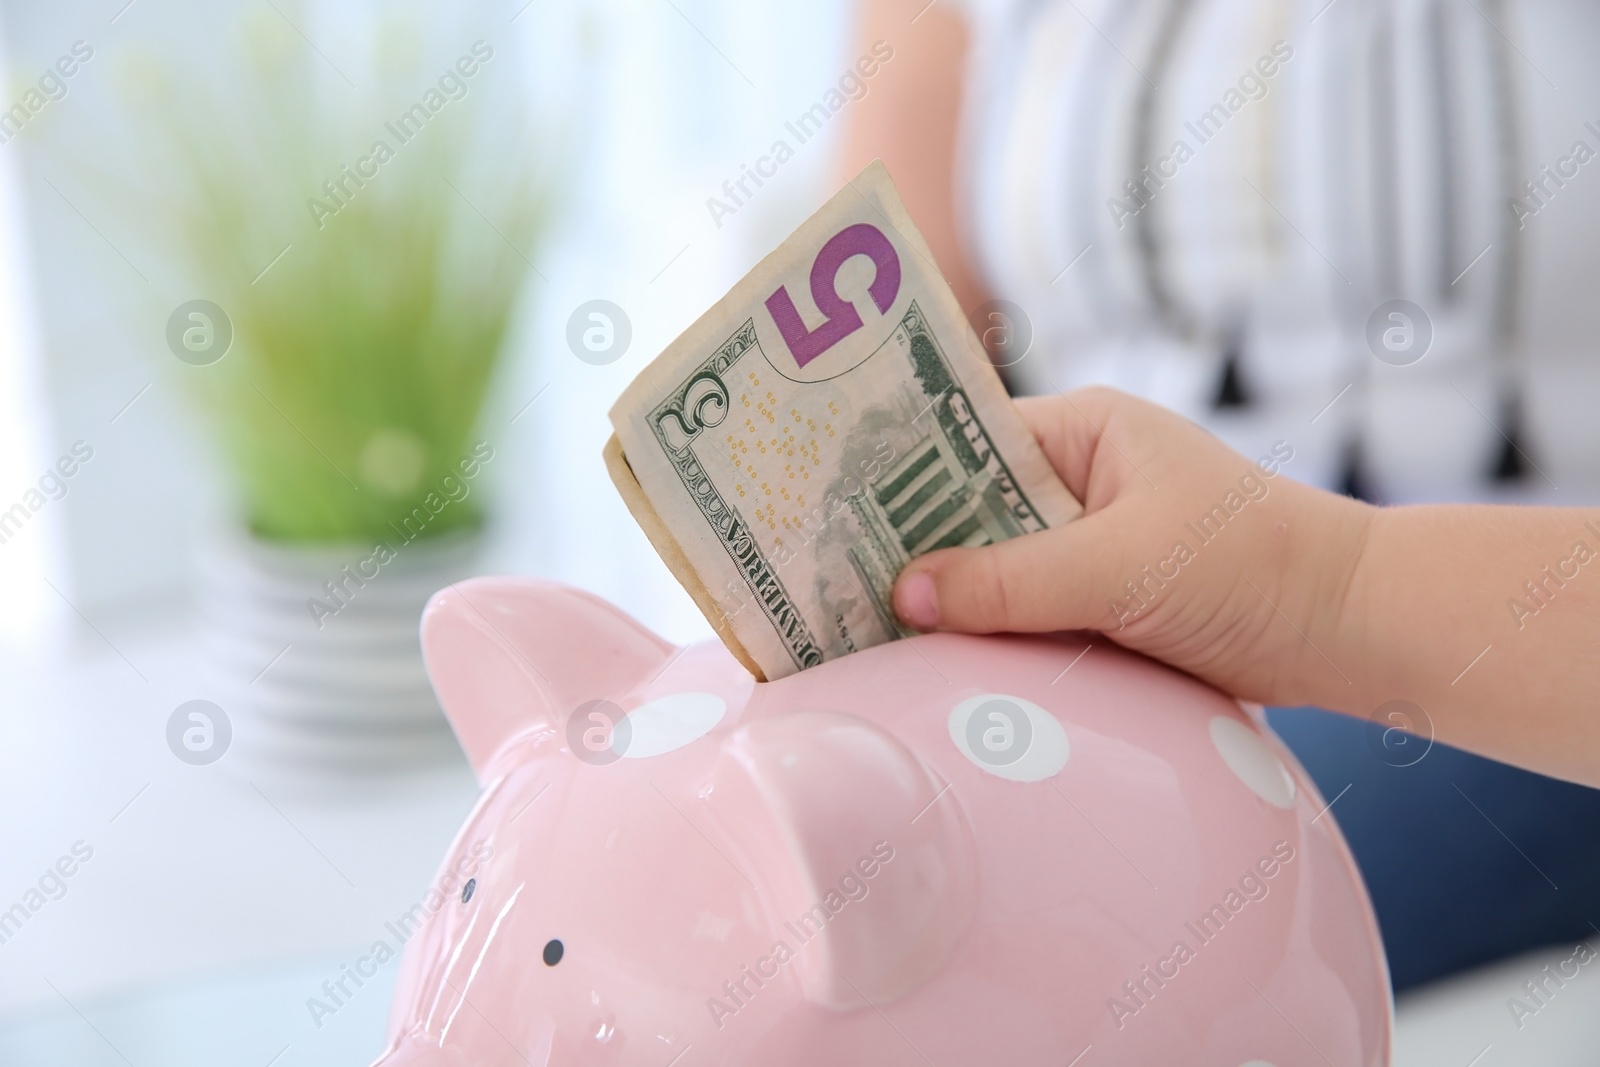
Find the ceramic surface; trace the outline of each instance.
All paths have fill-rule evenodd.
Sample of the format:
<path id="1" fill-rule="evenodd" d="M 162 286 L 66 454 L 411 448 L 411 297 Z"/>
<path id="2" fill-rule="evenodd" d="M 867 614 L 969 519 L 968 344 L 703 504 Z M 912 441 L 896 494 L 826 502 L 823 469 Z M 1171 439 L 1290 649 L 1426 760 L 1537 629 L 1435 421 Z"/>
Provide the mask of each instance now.
<path id="1" fill-rule="evenodd" d="M 1392 1007 L 1372 913 L 1343 841 L 1306 775 L 1240 704 L 1190 678 L 1103 643 L 1047 638 L 927 635 L 878 647 L 758 686 L 719 644 L 674 648 L 598 598 L 532 579 L 475 579 L 434 596 L 423 618 L 428 673 L 485 790 L 407 932 L 384 1067 L 408 1065 L 759 1065 L 763 1067 L 1160 1064 L 1374 1067 L 1388 1062 Z"/>

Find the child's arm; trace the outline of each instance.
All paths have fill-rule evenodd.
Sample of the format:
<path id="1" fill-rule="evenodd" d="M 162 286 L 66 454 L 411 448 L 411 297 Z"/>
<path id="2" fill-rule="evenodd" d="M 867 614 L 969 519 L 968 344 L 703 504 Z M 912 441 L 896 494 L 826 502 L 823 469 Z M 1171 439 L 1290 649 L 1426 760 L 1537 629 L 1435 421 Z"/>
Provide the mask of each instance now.
<path id="1" fill-rule="evenodd" d="M 1086 515 L 1073 524 L 991 546 L 931 553 L 910 563 L 896 585 L 895 606 L 904 621 L 917 628 L 974 632 L 1100 630 L 1119 643 L 1174 665 L 1246 699 L 1281 705 L 1308 703 L 1364 717 L 1392 699 L 1412 701 L 1429 715 L 1441 741 L 1549 774 L 1600 786 L 1600 510 L 1458 506 L 1375 508 L 1293 482 L 1293 440 L 1256 460 L 1242 458 L 1192 422 L 1112 389 L 1087 389 L 1064 396 L 1021 401 L 1022 411 L 1064 482 L 1085 503 Z"/>

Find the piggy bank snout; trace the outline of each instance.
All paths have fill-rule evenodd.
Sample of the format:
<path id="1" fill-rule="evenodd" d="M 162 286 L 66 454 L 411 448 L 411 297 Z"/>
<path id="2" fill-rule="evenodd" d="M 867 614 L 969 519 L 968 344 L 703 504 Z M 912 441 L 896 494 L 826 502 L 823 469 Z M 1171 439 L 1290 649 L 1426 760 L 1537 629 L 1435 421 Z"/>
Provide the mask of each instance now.
<path id="1" fill-rule="evenodd" d="M 807 1001 L 840 1011 L 893 1001 L 932 979 L 955 954 L 977 907 L 977 847 L 963 811 L 932 771 L 889 733 L 859 717 L 830 711 L 797 711 L 751 723 L 735 732 L 725 744 L 706 800 L 760 894 L 776 937 L 794 949 L 794 968 Z"/>

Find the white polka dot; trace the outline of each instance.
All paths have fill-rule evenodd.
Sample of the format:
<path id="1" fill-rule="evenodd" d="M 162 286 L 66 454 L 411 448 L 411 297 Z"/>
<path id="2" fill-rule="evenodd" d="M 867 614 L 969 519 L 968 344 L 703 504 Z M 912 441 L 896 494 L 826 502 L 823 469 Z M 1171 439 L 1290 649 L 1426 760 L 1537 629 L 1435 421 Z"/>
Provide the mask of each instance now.
<path id="1" fill-rule="evenodd" d="M 700 692 L 689 692 L 664 696 L 628 711 L 627 718 L 631 731 L 626 750 L 620 754 L 625 758 L 648 758 L 678 749 L 704 736 L 717 726 L 726 711 L 725 701 L 717 695 Z"/>
<path id="2" fill-rule="evenodd" d="M 972 762 L 986 772 L 1011 781 L 1034 782 L 1053 777 L 1063 769 L 1069 757 L 1069 742 L 1063 727 L 1053 716 L 1032 702 L 1007 694 L 985 693 L 964 700 L 951 709 L 948 721 L 950 736 L 957 748 Z"/>
<path id="3" fill-rule="evenodd" d="M 1241 1067 L 1274 1067 L 1274 1065 L 1268 1061 L 1262 1060 L 1253 1060 L 1241 1065 Z"/>
<path id="4" fill-rule="evenodd" d="M 1218 716 L 1211 719 L 1209 726 L 1210 737 L 1224 763 L 1249 789 L 1269 803 L 1288 810 L 1295 805 L 1296 789 L 1292 776 L 1255 729 L 1230 717 Z"/>

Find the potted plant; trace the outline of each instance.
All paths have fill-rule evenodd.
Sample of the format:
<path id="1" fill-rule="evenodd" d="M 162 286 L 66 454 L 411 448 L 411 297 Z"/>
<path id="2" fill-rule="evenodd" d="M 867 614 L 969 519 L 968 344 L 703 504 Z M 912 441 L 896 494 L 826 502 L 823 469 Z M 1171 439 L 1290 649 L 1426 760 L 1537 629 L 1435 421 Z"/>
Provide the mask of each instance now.
<path id="1" fill-rule="evenodd" d="M 336 67 L 276 11 L 264 10 L 244 26 L 242 59 L 204 93 L 160 75 L 141 79 L 137 120 L 167 164 L 157 203 L 175 236 L 173 261 L 202 299 L 181 303 L 168 320 L 167 341 L 217 443 L 237 501 L 237 531 L 203 555 L 199 596 L 218 689 L 245 756 L 335 767 L 392 767 L 454 749 L 420 663 L 416 621 L 429 594 L 471 571 L 485 514 L 483 484 L 496 451 L 478 424 L 548 213 L 549 192 L 509 47 L 466 34 L 448 54 L 422 47 L 418 27 L 378 26 L 372 58 L 356 73 Z"/>

